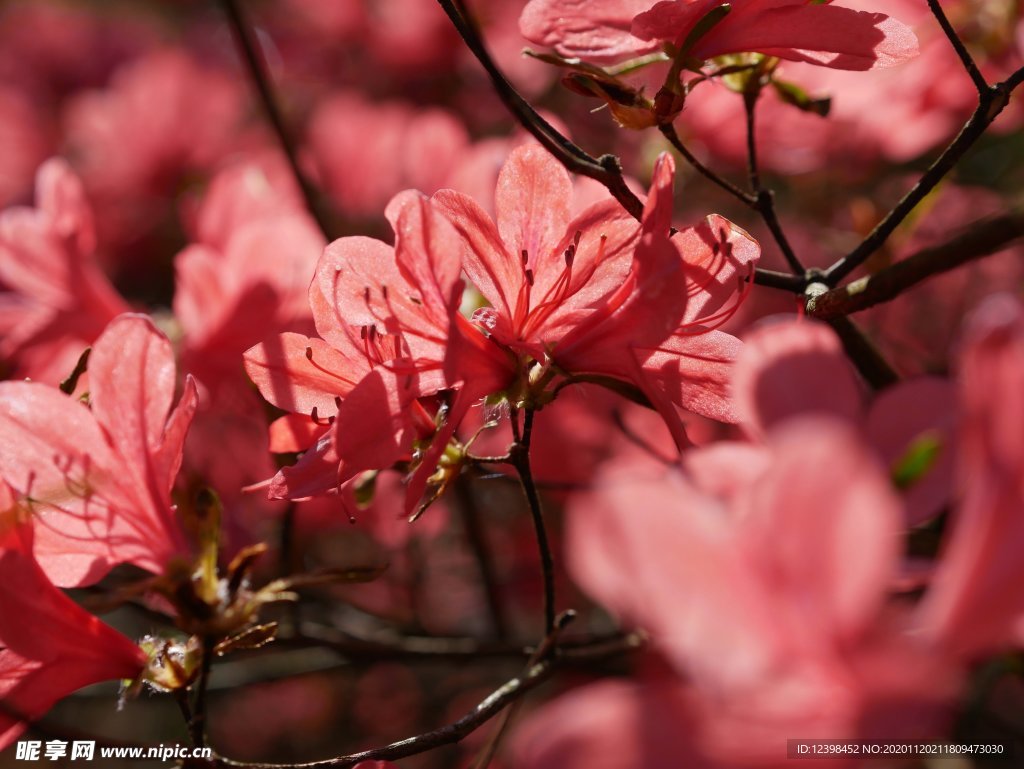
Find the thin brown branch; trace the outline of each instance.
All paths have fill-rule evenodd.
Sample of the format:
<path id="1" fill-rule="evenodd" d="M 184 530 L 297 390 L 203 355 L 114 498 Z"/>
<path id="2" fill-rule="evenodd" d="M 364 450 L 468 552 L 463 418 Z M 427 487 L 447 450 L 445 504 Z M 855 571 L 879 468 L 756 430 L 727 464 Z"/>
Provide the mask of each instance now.
<path id="1" fill-rule="evenodd" d="M 659 130 L 672 146 L 697 172 L 751 209 L 757 210 L 757 202 L 756 197 L 744 191 L 734 184 L 712 170 L 696 157 L 683 143 L 672 123 L 665 123 L 659 126 Z"/>
<path id="2" fill-rule="evenodd" d="M 755 269 L 754 282 L 759 285 L 801 294 L 806 284 L 803 267 L 796 256 L 784 233 L 774 208 L 774 196 L 772 191 L 761 189 L 757 169 L 756 148 L 750 162 L 751 179 L 755 184 L 754 194 L 747 193 L 702 163 L 686 146 L 671 123 L 660 125 L 659 130 L 679 154 L 700 174 L 750 208 L 760 213 L 794 274 L 783 273 L 759 268 Z M 748 123 L 748 129 L 752 131 L 754 127 Z M 748 138 L 748 144 L 752 138 L 752 133 Z"/>
<path id="3" fill-rule="evenodd" d="M 196 691 L 191 712 L 191 718 L 188 722 L 188 727 L 192 741 L 195 747 L 206 747 L 206 729 L 207 695 L 214 654 L 215 641 L 209 637 L 204 637 L 202 643 L 202 656 L 198 678 L 196 684 Z"/>
<path id="4" fill-rule="evenodd" d="M 472 765 L 472 769 L 486 769 L 493 760 L 513 720 L 517 715 L 523 704 L 524 699 L 520 698 L 504 711 L 491 737 Z M 576 614 L 572 609 L 559 615 L 550 634 L 545 637 L 531 656 L 528 662 L 524 673 L 556 651 L 559 634 L 575 619 Z"/>
<path id="5" fill-rule="evenodd" d="M 539 114 L 515 89 L 494 62 L 482 40 L 475 25 L 461 7 L 463 3 L 452 0 L 437 0 L 468 47 L 486 71 L 498 96 L 515 119 L 570 172 L 589 177 L 604 185 L 629 214 L 639 221 L 642 217 L 643 203 L 626 184 L 619 159 L 610 153 L 595 158 L 563 135 Z M 699 172 L 753 209 L 760 210 L 758 200 L 744 192 L 703 165 L 682 143 L 672 125 L 661 127 L 662 132 L 686 160 Z M 755 272 L 755 284 L 800 293 L 806 284 L 802 277 L 788 276 L 759 268 Z"/>
<path id="6" fill-rule="evenodd" d="M 934 16 L 962 62 L 967 72 L 979 93 L 983 96 L 988 89 L 988 84 L 971 55 L 949 21 L 938 0 L 928 0 L 928 4 Z"/>
<path id="7" fill-rule="evenodd" d="M 1006 80 L 986 88 L 980 94 L 978 107 L 956 137 L 924 173 L 921 178 L 856 248 L 825 271 L 825 283 L 833 287 L 875 253 L 918 204 L 933 190 L 977 141 L 1006 106 L 1014 89 L 1024 80 L 1024 71 L 1020 70 Z"/>
<path id="8" fill-rule="evenodd" d="M 759 168 L 756 135 L 756 108 L 760 94 L 759 87 L 756 91 L 745 93 L 743 98 L 745 107 L 748 163 L 748 173 L 751 189 L 756 202 L 756 208 L 770 231 L 793 274 L 802 276 L 807 271 L 796 255 L 784 232 L 775 210 L 773 191 L 763 187 Z"/>
<path id="9" fill-rule="evenodd" d="M 267 65 L 257 41 L 242 12 L 238 0 L 219 0 L 229 20 L 236 43 L 240 51 L 250 77 L 257 91 L 262 107 L 284 153 L 293 175 L 299 186 L 307 207 L 327 241 L 333 240 L 326 216 L 320 206 L 317 192 L 300 167 L 296 146 L 273 92 Z"/>
<path id="10" fill-rule="evenodd" d="M 234 767 L 240 769 L 343 769 L 357 765 L 360 761 L 393 760 L 423 753 L 436 748 L 459 742 L 501 712 L 509 705 L 550 678 L 564 664 L 584 658 L 595 659 L 623 654 L 641 647 L 644 642 L 643 634 L 631 634 L 615 642 L 578 649 L 572 654 L 560 652 L 534 665 L 521 675 L 511 679 L 493 692 L 460 719 L 434 730 L 378 748 L 320 761 L 296 764 L 274 764 L 241 762 L 218 756 L 202 763 L 192 762 L 194 766 L 221 767 Z"/>
<path id="11" fill-rule="evenodd" d="M 534 524 L 542 570 L 544 603 L 545 635 L 549 636 L 555 631 L 556 623 L 554 562 L 544 520 L 539 494 L 532 475 L 530 459 L 530 450 L 534 417 L 535 411 L 531 408 L 525 408 L 522 436 L 512 447 L 513 464 L 520 478 L 522 488 L 528 504 Z"/>
<path id="12" fill-rule="evenodd" d="M 437 0 L 468 47 L 486 71 L 498 96 L 516 119 L 530 133 L 570 171 L 593 179 L 604 185 L 609 191 L 632 216 L 639 221 L 643 210 L 643 203 L 627 186 L 617 157 L 607 154 L 597 158 L 587 153 L 563 135 L 533 109 L 511 84 L 496 65 L 471 20 L 453 0 Z"/>
<path id="13" fill-rule="evenodd" d="M 803 275 L 795 275 L 767 269 L 757 268 L 754 274 L 754 284 L 799 294 L 803 292 L 809 280 Z"/>
<path id="14" fill-rule="evenodd" d="M 833 329 L 839 337 L 847 355 L 870 386 L 876 390 L 881 390 L 898 382 L 900 377 L 878 350 L 873 343 L 855 323 L 845 316 L 831 318 L 826 321 Z"/>
<path id="15" fill-rule="evenodd" d="M 894 299 L 907 289 L 935 275 L 949 271 L 969 262 L 992 254 L 1018 239 L 1024 237 L 1024 212 L 1016 212 L 978 221 L 948 242 L 924 249 L 901 261 L 876 273 L 843 286 L 809 298 L 806 307 L 807 315 L 821 319 L 829 319 L 848 315 Z"/>

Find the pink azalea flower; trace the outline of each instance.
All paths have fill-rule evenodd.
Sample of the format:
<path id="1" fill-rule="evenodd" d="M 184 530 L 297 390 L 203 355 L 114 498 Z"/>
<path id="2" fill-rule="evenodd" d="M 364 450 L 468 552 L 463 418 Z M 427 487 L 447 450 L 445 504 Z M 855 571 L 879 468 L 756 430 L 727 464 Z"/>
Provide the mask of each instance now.
<path id="1" fill-rule="evenodd" d="M 146 656 L 138 646 L 88 613 L 54 587 L 33 556 L 31 524 L 18 522 L 19 509 L 12 494 L 0 488 L 0 702 L 0 751 L 11 744 L 30 722 L 44 715 L 56 701 L 89 684 L 112 679 L 132 679 L 138 676 L 146 664 Z"/>
<path id="2" fill-rule="evenodd" d="M 605 299 L 626 280 L 640 228 L 615 200 L 608 198 L 573 217 L 570 213 L 573 194 L 571 181 L 565 169 L 541 147 L 531 144 L 513 150 L 500 173 L 495 194 L 496 223 L 467 195 L 446 189 L 433 196 L 432 202 L 454 225 L 465 243 L 465 272 L 491 306 L 477 311 L 474 321 L 485 328 L 493 342 L 542 359 L 546 348 L 553 348 L 585 318 L 598 312 Z"/>
<path id="3" fill-rule="evenodd" d="M 52 151 L 54 131 L 47 124 L 41 109 L 31 100 L 29 92 L 0 83 L 0 207 L 22 198 L 29 192 L 36 169 Z"/>
<path id="4" fill-rule="evenodd" d="M 661 769 L 677 766 L 675 750 L 682 743 L 695 752 L 694 766 L 782 766 L 786 740 L 796 734 L 818 739 L 919 739 L 942 734 L 959 681 L 959 666 L 912 633 L 912 613 L 887 604 L 888 590 L 900 559 L 901 507 L 885 473 L 854 430 L 828 416 L 795 419 L 773 429 L 764 448 L 721 444 L 692 476 L 646 462 L 618 466 L 595 493 L 571 501 L 566 549 L 569 568 L 578 583 L 620 617 L 649 631 L 654 650 L 667 666 L 635 686 L 601 687 L 599 700 L 580 707 L 604 713 L 590 729 L 577 718 L 550 720 L 546 737 L 528 725 L 521 750 L 530 757 L 525 767 L 553 767 L 569 745 L 594 740 L 596 756 L 603 746 L 612 757 L 601 767 Z M 711 484 L 701 480 L 713 463 L 729 472 Z M 599 724 L 622 720 L 608 740 Z"/>
<path id="5" fill-rule="evenodd" d="M 682 742 L 695 752 L 693 767 L 783 766 L 785 739 L 795 734 L 824 739 L 933 739 L 945 734 L 968 667 L 989 654 L 1019 645 L 1022 605 L 1017 591 L 1021 513 L 1024 509 L 1024 312 L 1018 300 L 1000 296 L 982 308 L 971 323 L 959 371 L 963 424 L 958 436 L 959 505 L 952 511 L 953 527 L 923 601 L 914 607 L 888 598 L 901 555 L 902 507 L 888 476 L 850 417 L 864 419 L 845 374 L 814 378 L 813 371 L 833 368 L 831 336 L 807 321 L 763 326 L 750 342 L 736 371 L 740 381 L 769 359 L 754 382 L 736 383 L 741 410 L 756 414 L 762 444 L 720 444 L 687 453 L 684 474 L 651 463 L 620 465 L 594 494 L 574 500 L 569 510 L 568 552 L 570 572 L 581 585 L 621 617 L 649 630 L 656 653 L 670 666 L 633 684 L 598 685 L 551 705 L 525 726 L 517 748 L 526 769 L 585 766 L 660 769 L 677 765 L 674 749 Z M 915 418 L 913 400 L 900 397 L 901 408 L 888 411 L 896 433 Z M 578 762 L 574 748 L 583 748 L 597 763 Z"/>
<path id="6" fill-rule="evenodd" d="M 930 637 L 958 654 L 972 658 L 1020 643 L 1015 630 L 1024 613 L 1019 587 L 1021 576 L 1019 550 L 1024 528 L 1024 310 L 1018 300 L 1001 295 L 989 301 L 976 314 L 969 325 L 959 369 L 963 420 L 957 481 L 963 498 L 952 515 L 953 527 L 922 609 L 922 623 Z"/>
<path id="7" fill-rule="evenodd" d="M 920 55 L 897 68 L 861 72 L 843 71 L 801 63 L 785 64 L 776 72 L 780 79 L 795 83 L 813 96 L 827 96 L 831 99 L 828 119 L 799 110 L 781 100 L 774 89 L 765 89 L 758 105 L 757 133 L 761 165 L 790 175 L 823 169 L 862 176 L 866 163 L 882 159 L 905 163 L 938 144 L 949 141 L 977 104 L 976 88 L 926 5 L 912 0 L 863 0 L 857 5 L 864 10 L 890 13 L 913 27 L 920 44 Z M 687 99 L 686 128 L 696 140 L 708 147 L 716 156 L 742 168 L 747 160 L 746 133 L 743 101 L 721 83 L 700 84 Z M 995 125 L 1014 125 L 1003 116 Z M 878 100 L 879 92 L 885 92 L 889 98 Z"/>
<path id="8" fill-rule="evenodd" d="M 572 375 L 598 375 L 623 380 L 639 387 L 665 418 L 681 446 L 687 442 L 675 404 L 718 420 L 736 421 L 726 392 L 730 366 L 740 346 L 737 339 L 715 329 L 737 308 L 760 252 L 756 242 L 724 218 L 716 216 L 670 236 L 674 164 L 667 154 L 659 160 L 639 231 L 612 200 L 595 204 L 570 221 L 567 210 L 571 187 L 565 170 L 538 147 L 517 148 L 503 171 L 496 196 L 498 227 L 467 198 L 450 192 L 439 193 L 434 200 L 453 221 L 467 244 L 467 273 L 492 305 L 475 316 L 494 343 L 532 356 Z"/>
<path id="9" fill-rule="evenodd" d="M 170 343 L 145 316 L 123 315 L 113 321 L 94 344 L 88 367 L 90 407 L 44 383 L 25 381 L 0 382 L 0 475 L 13 489 L 20 505 L 36 517 L 35 552 L 48 576 L 59 586 L 77 586 L 94 583 L 118 563 L 129 563 L 160 574 L 169 559 L 188 550 L 169 496 L 182 460 L 184 438 L 196 407 L 197 394 L 194 381 L 187 376 L 181 401 L 172 409 L 177 373 Z"/>
<path id="10" fill-rule="evenodd" d="M 113 318 L 129 309 L 104 276 L 95 259 L 96 240 L 93 216 L 80 182 L 63 160 L 54 158 L 41 165 L 37 173 L 36 208 L 13 207 L 0 214 L 0 285 L 8 290 L 0 292 L 0 356 L 11 364 L 15 375 L 56 384 L 70 374 L 80 354 Z"/>
<path id="11" fill-rule="evenodd" d="M 173 311 L 182 333 L 183 364 L 209 391 L 216 391 L 222 384 L 235 385 L 245 381 L 237 363 L 243 352 L 259 341 L 284 330 L 311 330 L 312 321 L 306 296 L 310 276 L 326 243 L 313 221 L 290 194 L 287 185 L 280 194 L 265 171 L 255 163 L 239 163 L 216 175 L 196 217 L 197 240 L 175 257 L 176 282 Z"/>
<path id="12" fill-rule="evenodd" d="M 842 420 L 859 431 L 894 476 L 900 476 L 901 465 L 912 460 L 913 451 L 935 453 L 930 462 L 924 462 L 919 471 L 901 481 L 908 525 L 916 525 L 938 514 L 951 500 L 955 448 L 956 398 L 952 383 L 937 377 L 920 377 L 900 382 L 872 399 L 869 406 L 863 387 L 848 360 L 836 335 L 824 323 L 784 318 L 764 322 L 744 337 L 744 347 L 736 365 L 732 391 L 746 431 L 757 440 L 788 420 L 814 414 L 826 414 Z"/>
<path id="13" fill-rule="evenodd" d="M 917 54 L 917 41 L 911 29 L 884 14 L 872 14 L 810 0 L 734 0 L 724 18 L 693 42 L 688 55 L 702 61 L 726 54 L 753 52 L 840 69 L 862 70 L 895 65 Z M 659 50 L 664 42 L 681 46 L 707 14 L 724 3 L 714 0 L 664 0 L 653 5 L 647 0 L 605 0 L 583 4 L 572 0 L 531 0 L 520 21 L 522 33 L 532 41 L 555 48 L 564 55 L 596 62 L 611 62 Z"/>
<path id="14" fill-rule="evenodd" d="M 295 499 L 332 492 L 364 470 L 386 468 L 411 452 L 414 439 L 434 433 L 434 422 L 417 400 L 450 387 L 443 369 L 452 319 L 461 297 L 459 244 L 454 232 L 420 195 L 409 192 L 395 198 L 386 211 L 397 236 L 394 248 L 366 237 L 345 237 L 329 245 L 321 259 L 308 295 L 319 338 L 290 333 L 262 343 L 245 353 L 245 368 L 265 398 L 274 405 L 299 417 L 276 423 L 272 431 L 280 447 L 317 439 L 296 466 L 282 470 L 270 484 L 271 497 Z"/>
<path id="15" fill-rule="evenodd" d="M 351 217 L 376 217 L 392 197 L 401 190 L 413 188 L 430 193 L 440 188 L 467 149 L 469 141 L 465 128 L 454 115 L 439 109 L 422 110 L 402 102 L 371 103 L 356 93 L 340 92 L 320 103 L 311 119 L 308 135 L 309 156 L 322 184 L 342 212 Z"/>
<path id="16" fill-rule="evenodd" d="M 66 104 L 64 119 L 69 149 L 100 213 L 101 241 L 123 245 L 140 236 L 165 213 L 164 199 L 188 172 L 206 171 L 231 151 L 237 151 L 244 106 L 244 92 L 239 82 L 219 70 L 203 67 L 182 50 L 166 49 L 152 51 L 115 71 L 107 89 L 81 92 Z"/>

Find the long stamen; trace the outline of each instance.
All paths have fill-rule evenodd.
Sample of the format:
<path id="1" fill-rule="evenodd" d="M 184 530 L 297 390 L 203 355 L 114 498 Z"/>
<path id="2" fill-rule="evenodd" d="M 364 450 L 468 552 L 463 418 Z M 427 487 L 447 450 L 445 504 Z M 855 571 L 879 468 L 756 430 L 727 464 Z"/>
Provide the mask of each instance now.
<path id="1" fill-rule="evenodd" d="M 319 365 L 314 358 L 314 352 L 311 346 L 307 346 L 305 349 L 305 356 L 315 369 L 333 378 L 351 385 L 351 381 L 341 376 L 334 372 Z"/>
<path id="2" fill-rule="evenodd" d="M 573 269 L 575 258 L 582 235 L 581 231 L 577 230 L 571 243 L 563 253 L 565 267 L 555 282 L 546 292 L 544 300 L 530 311 L 528 320 L 523 329 L 523 333 L 527 335 L 531 333 L 548 318 L 555 309 L 562 304 L 569 295 L 572 287 Z M 604 246 L 607 240 L 607 236 L 601 235 L 597 260 L 598 264 L 604 257 Z"/>
<path id="3" fill-rule="evenodd" d="M 681 327 L 678 333 L 686 335 L 695 335 L 718 329 L 722 326 L 737 313 L 752 289 L 754 270 L 753 265 L 748 265 L 748 271 L 746 275 L 739 278 L 739 290 L 734 302 L 728 307 L 721 309 L 709 316 L 697 319 Z"/>
<path id="4" fill-rule="evenodd" d="M 715 241 L 711 247 L 715 260 L 707 266 L 705 273 L 706 279 L 700 283 L 694 282 L 688 286 L 687 293 L 690 297 L 698 295 L 714 282 L 718 271 L 732 256 L 732 245 L 728 240 L 728 234 L 723 228 L 718 231 L 719 240 Z"/>

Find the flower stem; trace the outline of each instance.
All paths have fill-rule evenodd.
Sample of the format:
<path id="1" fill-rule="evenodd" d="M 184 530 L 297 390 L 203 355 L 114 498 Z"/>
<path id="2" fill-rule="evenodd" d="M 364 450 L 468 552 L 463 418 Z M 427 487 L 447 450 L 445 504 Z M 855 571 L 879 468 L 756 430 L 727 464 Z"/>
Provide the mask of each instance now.
<path id="1" fill-rule="evenodd" d="M 517 471 L 533 520 L 543 573 L 544 599 L 545 635 L 550 635 L 556 627 L 555 600 L 554 564 L 537 488 L 532 473 L 529 455 L 535 411 L 531 408 L 525 408 L 522 433 L 512 450 L 513 464 Z"/>

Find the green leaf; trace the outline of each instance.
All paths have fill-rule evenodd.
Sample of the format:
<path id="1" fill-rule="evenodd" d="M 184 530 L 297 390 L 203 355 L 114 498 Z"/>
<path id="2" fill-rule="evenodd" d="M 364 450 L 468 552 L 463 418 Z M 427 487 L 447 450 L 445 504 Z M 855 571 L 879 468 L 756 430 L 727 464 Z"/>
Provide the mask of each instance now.
<path id="1" fill-rule="evenodd" d="M 816 98 L 811 96 L 799 86 L 790 82 L 772 79 L 772 84 L 780 98 L 785 102 L 794 106 L 803 111 L 812 113 L 824 117 L 828 115 L 831 105 L 831 97 Z"/>
<path id="2" fill-rule="evenodd" d="M 905 452 L 893 465 L 891 472 L 891 477 L 894 484 L 898 489 L 905 490 L 911 487 L 923 478 L 934 466 L 943 449 L 941 437 L 936 431 L 929 431 L 920 435 L 910 444 Z"/>

